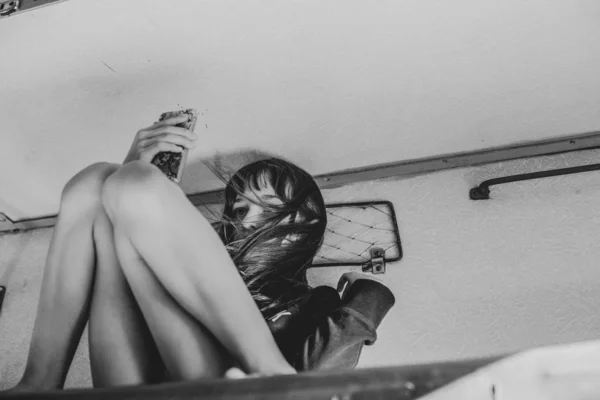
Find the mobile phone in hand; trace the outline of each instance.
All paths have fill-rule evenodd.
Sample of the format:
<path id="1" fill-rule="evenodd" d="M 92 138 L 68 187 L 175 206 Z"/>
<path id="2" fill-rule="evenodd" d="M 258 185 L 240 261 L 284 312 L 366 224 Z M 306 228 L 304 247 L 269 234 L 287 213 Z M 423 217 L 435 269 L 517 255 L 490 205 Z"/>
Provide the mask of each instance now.
<path id="1" fill-rule="evenodd" d="M 168 178 L 176 183 L 179 183 L 182 177 L 184 169 L 187 159 L 188 149 L 182 146 L 183 151 L 180 153 L 167 151 L 157 153 L 152 160 L 151 163 L 158 167 Z M 181 124 L 176 125 L 193 131 L 197 121 L 197 111 L 193 109 L 186 110 L 166 112 L 161 115 L 159 121 L 161 121 L 184 114 L 188 114 L 188 120 Z"/>

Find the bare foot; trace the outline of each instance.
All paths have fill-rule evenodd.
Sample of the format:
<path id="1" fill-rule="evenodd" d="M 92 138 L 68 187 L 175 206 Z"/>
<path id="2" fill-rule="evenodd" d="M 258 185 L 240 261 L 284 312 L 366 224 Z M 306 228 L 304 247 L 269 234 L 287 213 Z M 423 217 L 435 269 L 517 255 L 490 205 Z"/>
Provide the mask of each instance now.
<path id="1" fill-rule="evenodd" d="M 295 374 L 297 373 L 294 369 L 287 371 L 275 373 L 254 373 L 248 374 L 241 369 L 237 367 L 232 367 L 225 372 L 224 378 L 229 379 L 242 379 L 247 378 L 262 377 L 280 375 L 284 375 Z"/>

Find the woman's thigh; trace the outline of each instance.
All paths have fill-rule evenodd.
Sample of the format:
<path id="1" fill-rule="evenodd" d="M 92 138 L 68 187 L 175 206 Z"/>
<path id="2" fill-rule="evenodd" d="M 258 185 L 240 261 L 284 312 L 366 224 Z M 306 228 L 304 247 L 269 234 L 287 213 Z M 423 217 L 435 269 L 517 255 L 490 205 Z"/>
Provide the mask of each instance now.
<path id="1" fill-rule="evenodd" d="M 168 356 L 175 354 L 184 358 L 200 351 L 186 353 L 172 348 L 166 352 L 161 349 L 161 343 L 168 344 L 174 330 L 165 315 L 175 315 L 174 321 L 193 321 L 181 325 L 182 331 L 196 330 L 197 334 L 211 332 L 248 372 L 267 374 L 290 373 L 295 372 L 283 357 L 264 319 L 223 243 L 208 221 L 195 208 L 180 188 L 162 175 L 158 169 L 141 162 L 134 162 L 123 167 L 108 179 L 103 187 L 103 204 L 114 226 L 118 255 L 128 281 L 152 332 L 163 359 L 169 368 Z M 150 280 L 156 280 L 158 289 L 149 295 L 147 288 Z M 189 342 L 194 342 L 197 335 L 190 333 Z M 211 347 L 196 342 L 198 349 Z M 156 334 L 161 334 L 165 340 L 158 338 Z M 196 363 L 196 357 L 190 357 Z"/>
<path id="2" fill-rule="evenodd" d="M 116 229 L 115 234 L 117 253 L 125 275 L 145 319 L 167 369 L 170 379 L 175 381 L 222 377 L 225 371 L 233 365 L 232 358 L 220 342 L 197 320 L 182 308 L 164 288 L 146 263 L 137 252 L 127 237 Z"/>
<path id="3" fill-rule="evenodd" d="M 114 239 L 113 225 L 101 207 L 95 218 L 93 229 L 93 236 L 96 253 L 96 265 L 89 322 L 89 343 L 91 371 L 95 387 L 109 387 L 113 386 L 157 383 L 163 381 L 165 376 L 165 368 L 146 322 L 126 280 L 117 256 Z"/>

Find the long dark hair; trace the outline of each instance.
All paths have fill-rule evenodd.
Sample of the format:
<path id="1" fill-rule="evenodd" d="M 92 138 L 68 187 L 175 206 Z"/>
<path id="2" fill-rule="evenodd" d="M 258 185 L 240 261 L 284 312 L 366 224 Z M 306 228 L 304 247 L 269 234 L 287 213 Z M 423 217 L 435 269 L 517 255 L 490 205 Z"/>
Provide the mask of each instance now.
<path id="1" fill-rule="evenodd" d="M 260 310 L 266 317 L 271 316 L 287 307 L 310 289 L 306 279 L 306 272 L 323 241 L 327 221 L 325 204 L 321 193 L 315 181 L 307 172 L 293 164 L 282 159 L 273 157 L 248 164 L 236 172 L 227 183 L 225 190 L 225 202 L 221 220 L 213 225 L 221 238 Z M 233 206 L 238 195 L 256 204 L 256 201 L 244 195 L 245 190 L 258 190 L 267 186 L 272 187 L 284 204 L 280 205 L 269 204 L 262 202 L 258 205 L 264 208 L 258 228 L 239 237 L 240 223 L 233 212 Z"/>

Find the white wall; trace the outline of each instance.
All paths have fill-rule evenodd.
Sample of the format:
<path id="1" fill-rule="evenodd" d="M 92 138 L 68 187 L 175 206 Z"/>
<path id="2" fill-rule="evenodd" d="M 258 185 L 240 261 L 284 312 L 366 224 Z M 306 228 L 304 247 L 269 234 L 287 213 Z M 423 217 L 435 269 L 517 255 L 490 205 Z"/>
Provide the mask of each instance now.
<path id="1" fill-rule="evenodd" d="M 327 202 L 387 199 L 394 203 L 405 257 L 398 263 L 390 264 L 384 280 L 396 295 L 397 303 L 383 322 L 379 334 L 379 341 L 365 352 L 361 361 L 362 366 L 389 365 L 482 356 L 513 351 L 530 347 L 600 338 L 600 246 L 600 182 L 597 171 L 492 187 L 491 201 L 471 201 L 468 196 L 469 189 L 489 178 L 600 162 L 600 150 L 582 152 L 499 163 L 480 167 L 446 171 L 399 181 L 361 183 L 326 192 Z M 331 285 L 335 284 L 343 268 L 313 270 L 314 277 Z"/>
<path id="2" fill-rule="evenodd" d="M 597 243 L 600 236 L 600 183 L 597 172 L 593 172 L 504 185 L 492 189 L 492 200 L 477 202 L 468 199 L 468 190 L 488 178 L 599 162 L 600 149 L 581 152 L 500 163 L 474 168 L 450 170 L 402 180 L 362 183 L 323 192 L 328 203 L 367 200 L 390 200 L 394 204 L 405 256 L 400 262 L 389 265 L 383 279 L 396 295 L 397 303 L 380 326 L 377 344 L 365 349 L 359 366 L 395 365 L 489 355 L 542 345 L 600 338 L 600 248 Z M 0 284 L 7 284 L 9 290 L 0 319 L 0 388 L 15 382 L 22 370 L 33 322 L 44 260 L 50 239 L 51 229 L 42 229 L 21 234 L 0 236 Z M 77 361 L 71 372 L 69 385 L 90 385 L 85 343 L 79 350 Z M 344 269 L 329 267 L 311 270 L 310 278 L 313 283 L 334 285 Z"/>
<path id="3" fill-rule="evenodd" d="M 548 1 L 544 0 L 404 0 L 309 0 L 181 1 L 115 0 L 73 0 L 1 20 L 2 55 L 0 59 L 0 197 L 9 205 L 2 208 L 14 219 L 57 213 L 60 188 L 74 172 L 97 160 L 122 161 L 136 130 L 153 122 L 162 111 L 181 107 L 196 107 L 205 113 L 197 128 L 203 143 L 191 156 L 190 174 L 183 183 L 187 191 L 206 190 L 219 184 L 198 159 L 248 147 L 286 156 L 315 174 L 356 167 L 598 130 L 600 125 L 600 23 L 600 3 L 595 0 Z"/>

